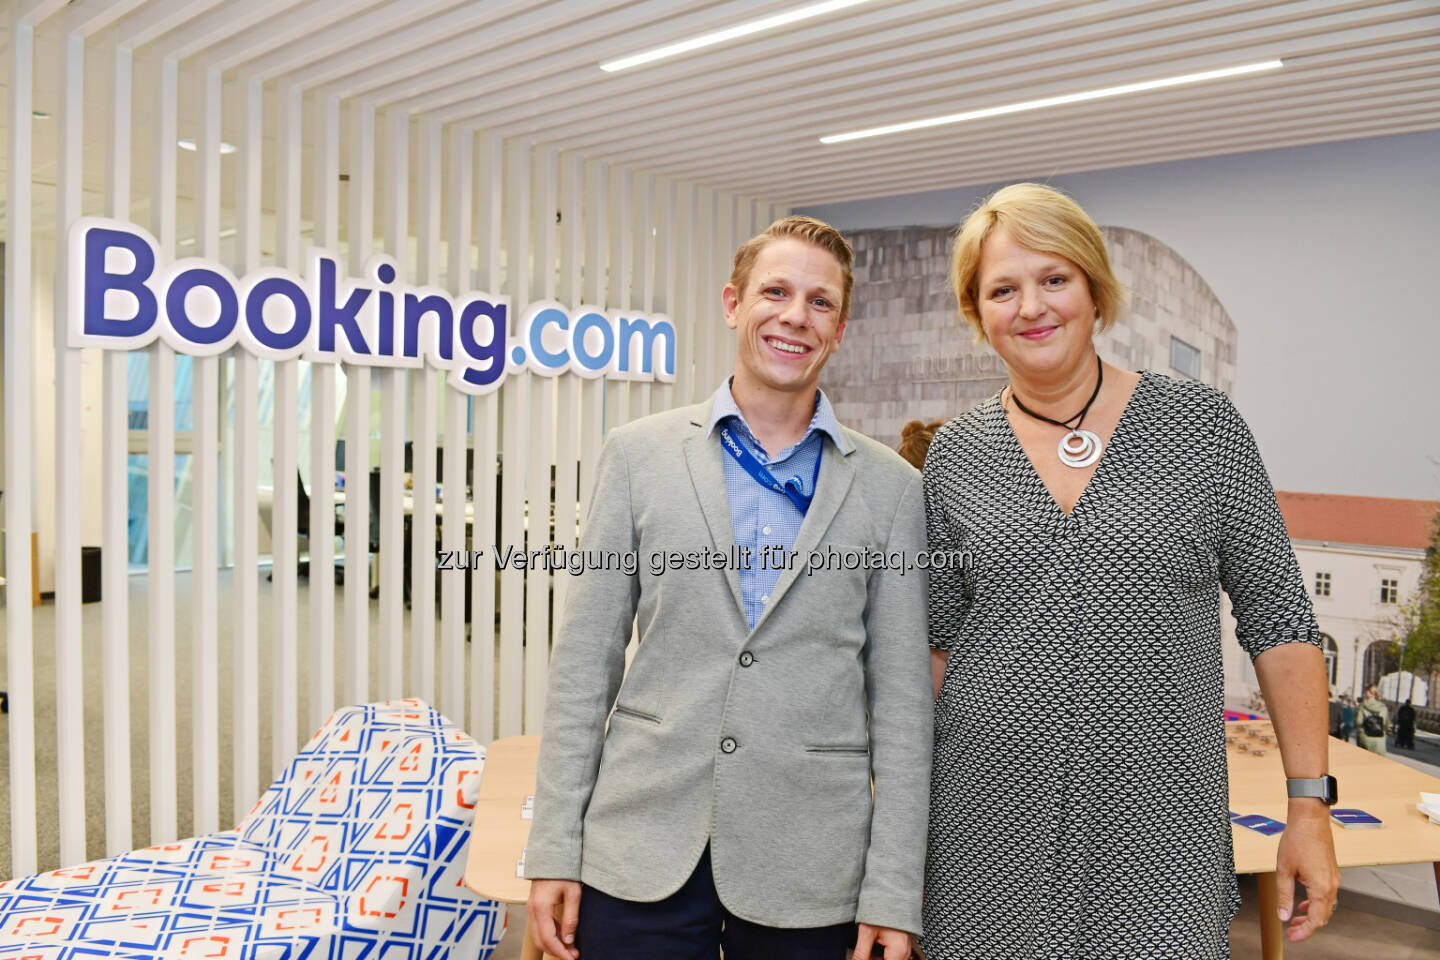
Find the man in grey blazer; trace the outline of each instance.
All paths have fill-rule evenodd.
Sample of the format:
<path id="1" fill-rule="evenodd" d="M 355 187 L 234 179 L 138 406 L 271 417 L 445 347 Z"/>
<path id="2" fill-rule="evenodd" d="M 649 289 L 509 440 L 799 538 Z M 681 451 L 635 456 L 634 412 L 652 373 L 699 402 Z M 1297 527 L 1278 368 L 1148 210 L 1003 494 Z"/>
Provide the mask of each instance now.
<path id="1" fill-rule="evenodd" d="M 809 217 L 784 218 L 740 248 L 723 297 L 727 325 L 737 333 L 736 372 L 707 402 L 645 418 L 613 431 L 602 451 L 582 544 L 588 559 L 631 558 L 574 578 L 551 660 L 533 825 L 525 857 L 531 934 L 546 952 L 573 960 L 718 959 L 722 947 L 726 960 L 841 960 L 851 945 L 862 958 L 881 945 L 887 960 L 904 960 L 920 930 L 932 719 L 926 621 L 925 532 L 919 473 L 884 446 L 840 426 L 818 385 L 819 372 L 842 340 L 849 308 L 852 250 L 837 230 Z M 638 643 L 627 673 L 625 651 L 634 631 Z"/>

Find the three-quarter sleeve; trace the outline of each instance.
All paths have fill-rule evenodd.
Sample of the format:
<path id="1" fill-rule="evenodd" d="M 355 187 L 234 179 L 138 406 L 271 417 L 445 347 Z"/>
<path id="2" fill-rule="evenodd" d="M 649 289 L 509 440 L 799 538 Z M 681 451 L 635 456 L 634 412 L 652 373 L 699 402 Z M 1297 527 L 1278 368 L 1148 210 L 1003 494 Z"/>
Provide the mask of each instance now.
<path id="1" fill-rule="evenodd" d="M 971 599 L 966 581 L 964 544 L 950 517 L 947 503 L 953 496 L 955 466 L 946 455 L 947 438 L 943 429 L 936 437 L 927 456 L 923 478 L 923 490 L 926 513 L 927 537 L 931 566 L 929 580 L 929 642 L 931 647 L 948 653 L 955 648 L 969 610 Z"/>
<path id="2" fill-rule="evenodd" d="M 1228 398 L 1221 398 L 1216 420 L 1215 445 L 1219 526 L 1219 579 L 1232 604 L 1238 641 L 1252 658 L 1275 646 L 1298 641 L 1321 646 L 1320 633 L 1299 566 L 1272 486 L 1250 429 Z"/>

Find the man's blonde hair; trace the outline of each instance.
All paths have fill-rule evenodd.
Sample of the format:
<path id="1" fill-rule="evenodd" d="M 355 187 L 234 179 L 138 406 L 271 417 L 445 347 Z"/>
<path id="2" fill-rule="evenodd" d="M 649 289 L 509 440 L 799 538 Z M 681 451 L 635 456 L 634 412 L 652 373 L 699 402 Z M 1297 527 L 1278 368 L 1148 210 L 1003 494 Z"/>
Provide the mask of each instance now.
<path id="1" fill-rule="evenodd" d="M 735 254 L 730 283 L 743 298 L 751 271 L 761 251 L 772 241 L 788 238 L 798 239 L 825 250 L 833 255 L 841 267 L 843 276 L 843 293 L 839 316 L 841 323 L 848 319 L 853 285 L 852 267 L 853 250 L 850 244 L 835 227 L 812 217 L 796 215 L 775 220 L 766 230 L 752 238 L 738 248 Z"/>
<path id="2" fill-rule="evenodd" d="M 1100 230 L 1080 206 L 1061 191 L 1036 183 L 1017 183 L 998 190 L 967 218 L 957 232 L 952 259 L 951 279 L 962 317 L 976 333 L 975 342 L 986 340 L 978 308 L 978 268 L 984 242 L 995 230 L 1003 227 L 1017 244 L 1038 251 L 1058 255 L 1075 263 L 1085 273 L 1091 297 L 1097 309 L 1098 331 L 1103 332 L 1113 324 L 1126 299 L 1125 290 L 1113 273 Z"/>

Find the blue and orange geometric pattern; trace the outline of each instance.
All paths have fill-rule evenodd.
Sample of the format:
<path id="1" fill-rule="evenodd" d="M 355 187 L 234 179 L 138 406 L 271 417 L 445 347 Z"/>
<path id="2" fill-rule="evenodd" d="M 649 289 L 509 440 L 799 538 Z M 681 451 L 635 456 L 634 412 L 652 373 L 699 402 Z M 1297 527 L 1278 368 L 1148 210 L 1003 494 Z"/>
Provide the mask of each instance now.
<path id="1" fill-rule="evenodd" d="M 485 960 L 503 933 L 504 907 L 468 892 L 461 879 L 483 764 L 483 748 L 422 701 L 405 700 L 343 708 L 332 715 L 236 829 L 0 884 L 0 960 L 63 960 L 99 957 L 258 960 Z"/>

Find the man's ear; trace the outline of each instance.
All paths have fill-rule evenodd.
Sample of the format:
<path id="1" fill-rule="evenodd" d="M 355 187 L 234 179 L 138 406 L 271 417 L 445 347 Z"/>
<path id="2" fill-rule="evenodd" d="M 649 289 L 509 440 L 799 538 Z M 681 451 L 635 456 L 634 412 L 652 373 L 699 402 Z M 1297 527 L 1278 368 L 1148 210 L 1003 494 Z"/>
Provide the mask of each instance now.
<path id="1" fill-rule="evenodd" d="M 844 333 L 848 322 L 848 319 L 841 321 L 836 330 L 835 342 L 837 346 L 842 342 Z"/>
<path id="2" fill-rule="evenodd" d="M 727 283 L 722 291 L 722 303 L 727 327 L 733 330 L 738 326 L 737 312 L 739 303 L 739 294 L 733 284 Z"/>

